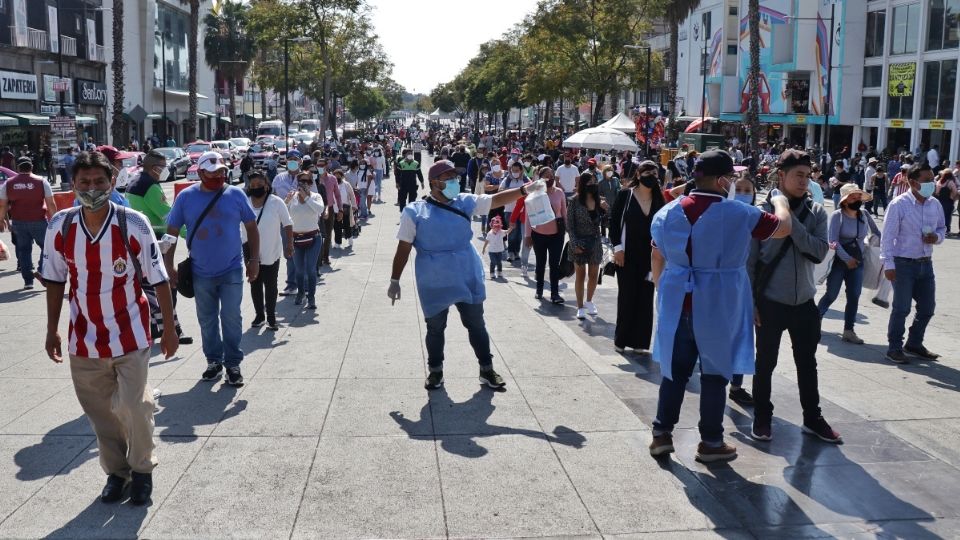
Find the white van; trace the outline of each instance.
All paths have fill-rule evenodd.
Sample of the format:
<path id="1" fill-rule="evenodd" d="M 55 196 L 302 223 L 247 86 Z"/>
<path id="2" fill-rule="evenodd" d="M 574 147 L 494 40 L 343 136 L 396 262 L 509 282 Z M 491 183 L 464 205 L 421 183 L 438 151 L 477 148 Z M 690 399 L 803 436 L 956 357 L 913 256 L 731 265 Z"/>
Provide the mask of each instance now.
<path id="1" fill-rule="evenodd" d="M 319 131 L 320 121 L 316 119 L 305 119 L 300 122 L 299 127 L 301 132 L 309 132 L 311 133 Z"/>
<path id="2" fill-rule="evenodd" d="M 278 120 L 267 120 L 259 123 L 257 129 L 257 136 L 268 135 L 277 138 L 282 138 L 283 134 L 283 123 Z"/>

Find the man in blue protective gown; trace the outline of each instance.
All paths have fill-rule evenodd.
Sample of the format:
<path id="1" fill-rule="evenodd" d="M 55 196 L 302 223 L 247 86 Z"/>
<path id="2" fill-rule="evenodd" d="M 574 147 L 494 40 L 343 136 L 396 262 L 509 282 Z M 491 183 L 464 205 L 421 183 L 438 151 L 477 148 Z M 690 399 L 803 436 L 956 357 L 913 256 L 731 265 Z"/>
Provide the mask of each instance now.
<path id="1" fill-rule="evenodd" d="M 657 212 L 652 221 L 652 278 L 658 290 L 657 301 L 658 322 L 653 347 L 653 358 L 660 364 L 662 378 L 650 452 L 655 458 L 674 452 L 672 432 L 678 420 L 686 386 L 699 358 L 700 364 L 700 442 L 695 459 L 702 462 L 726 461 L 736 458 L 736 448 L 724 442 L 722 422 L 726 403 L 726 386 L 733 374 L 752 374 L 754 369 L 753 300 L 746 265 L 752 239 L 784 238 L 791 233 L 792 224 L 788 202 L 781 194 L 772 198 L 775 214 L 766 213 L 758 208 L 726 197 L 736 180 L 733 159 L 726 151 L 706 151 L 694 166 L 695 189 L 688 195 L 672 201 Z"/>
<path id="2" fill-rule="evenodd" d="M 504 380 L 493 369 L 489 338 L 483 318 L 483 303 L 485 296 L 483 264 L 473 244 L 472 216 L 487 215 L 492 208 L 499 208 L 527 194 L 526 185 L 489 195 L 461 194 L 460 175 L 450 161 L 439 161 L 429 168 L 428 176 L 430 195 L 422 200 L 410 203 L 403 209 L 397 236 L 399 242 L 394 259 L 388 295 L 394 303 L 401 298 L 400 278 L 412 248 L 416 248 L 415 276 L 419 297 L 427 327 L 426 344 L 429 372 L 424 387 L 429 390 L 440 388 L 443 384 L 444 336 L 449 308 L 456 305 L 479 363 L 481 383 L 495 389 L 505 388 Z"/>

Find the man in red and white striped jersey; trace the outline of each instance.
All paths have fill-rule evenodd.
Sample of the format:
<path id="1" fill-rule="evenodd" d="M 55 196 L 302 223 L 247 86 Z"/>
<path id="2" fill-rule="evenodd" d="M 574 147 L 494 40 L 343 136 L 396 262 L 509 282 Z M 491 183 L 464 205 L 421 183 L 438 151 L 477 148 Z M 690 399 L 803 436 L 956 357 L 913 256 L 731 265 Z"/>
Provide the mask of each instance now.
<path id="1" fill-rule="evenodd" d="M 58 330 L 65 286 L 69 280 L 70 320 L 68 342 L 71 374 L 77 396 L 96 433 L 101 465 L 109 477 L 100 497 L 103 502 L 119 502 L 129 479 L 131 504 L 146 504 L 152 491 L 152 471 L 157 462 L 153 454 L 154 401 L 146 382 L 151 343 L 148 302 L 141 287 L 141 279 L 155 287 L 164 322 L 161 349 L 168 359 L 177 351 L 178 339 L 173 322 L 172 299 L 168 279 L 150 223 L 142 214 L 111 203 L 112 167 L 102 153 L 80 153 L 73 167 L 73 188 L 82 207 L 59 212 L 51 220 L 46 232 L 42 276 L 46 283 L 48 317 L 46 352 L 54 362 L 62 362 L 61 338 Z"/>

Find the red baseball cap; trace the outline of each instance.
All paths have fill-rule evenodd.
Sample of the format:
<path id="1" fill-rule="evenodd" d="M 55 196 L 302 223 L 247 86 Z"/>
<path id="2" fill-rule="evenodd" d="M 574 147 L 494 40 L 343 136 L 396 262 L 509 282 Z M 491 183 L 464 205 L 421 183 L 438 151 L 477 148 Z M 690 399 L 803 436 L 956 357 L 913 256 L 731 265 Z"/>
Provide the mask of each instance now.
<path id="1" fill-rule="evenodd" d="M 130 152 L 126 152 L 118 150 L 114 146 L 104 145 L 96 148 L 96 150 L 102 154 L 111 162 L 120 161 L 134 156 L 137 154 Z"/>

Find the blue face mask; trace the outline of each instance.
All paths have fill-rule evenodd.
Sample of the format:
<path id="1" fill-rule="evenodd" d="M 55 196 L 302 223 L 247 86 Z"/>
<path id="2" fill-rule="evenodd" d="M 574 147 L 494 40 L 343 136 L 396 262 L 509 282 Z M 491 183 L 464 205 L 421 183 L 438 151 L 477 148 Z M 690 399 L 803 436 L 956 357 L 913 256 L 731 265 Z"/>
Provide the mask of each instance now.
<path id="1" fill-rule="evenodd" d="M 935 182 L 926 182 L 920 184 L 919 195 L 924 198 L 929 198 L 933 195 L 935 188 Z"/>
<path id="2" fill-rule="evenodd" d="M 446 198 L 450 200 L 455 199 L 460 192 L 461 188 L 459 179 L 451 179 L 446 181 L 445 186 L 442 191 L 442 193 Z"/>
<path id="3" fill-rule="evenodd" d="M 753 205 L 754 194 L 735 194 L 735 200 L 742 202 L 748 205 Z"/>
<path id="4" fill-rule="evenodd" d="M 299 169 L 299 165 L 297 162 L 293 161 L 288 161 L 286 164 L 287 169 L 292 172 L 297 170 Z"/>

